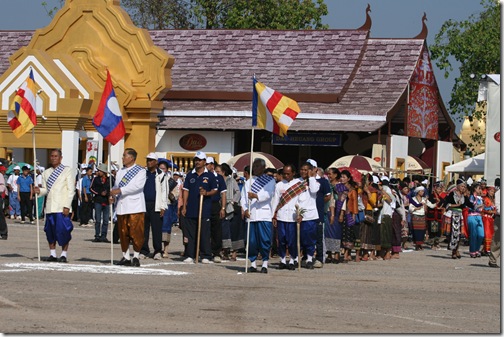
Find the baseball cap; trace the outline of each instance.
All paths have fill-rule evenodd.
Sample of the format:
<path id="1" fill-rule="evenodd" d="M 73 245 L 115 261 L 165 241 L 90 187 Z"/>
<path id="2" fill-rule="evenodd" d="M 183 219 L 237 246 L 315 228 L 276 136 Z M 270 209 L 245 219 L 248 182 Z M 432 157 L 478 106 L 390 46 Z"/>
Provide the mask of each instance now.
<path id="1" fill-rule="evenodd" d="M 17 165 L 16 165 L 13 170 L 20 170 L 20 167 Z"/>
<path id="2" fill-rule="evenodd" d="M 306 162 L 311 164 L 312 166 L 316 168 L 317 166 L 318 168 L 317 162 L 315 160 L 311 159 L 307 159 Z"/>
<path id="3" fill-rule="evenodd" d="M 146 159 L 149 159 L 158 160 L 158 156 L 153 152 L 149 153 L 146 157 Z"/>
<path id="4" fill-rule="evenodd" d="M 208 157 L 207 160 L 207 164 L 210 163 L 215 164 L 214 158 L 212 157 Z"/>
<path id="5" fill-rule="evenodd" d="M 197 158 L 202 160 L 206 160 L 207 158 L 206 154 L 203 152 L 199 151 L 195 154 L 194 158 Z"/>
<path id="6" fill-rule="evenodd" d="M 30 167 L 26 165 L 25 164 L 22 168 L 22 171 L 26 170 L 30 170 Z"/>
<path id="7" fill-rule="evenodd" d="M 173 172 L 174 177 L 176 175 L 181 176 L 180 172 L 176 171 Z"/>

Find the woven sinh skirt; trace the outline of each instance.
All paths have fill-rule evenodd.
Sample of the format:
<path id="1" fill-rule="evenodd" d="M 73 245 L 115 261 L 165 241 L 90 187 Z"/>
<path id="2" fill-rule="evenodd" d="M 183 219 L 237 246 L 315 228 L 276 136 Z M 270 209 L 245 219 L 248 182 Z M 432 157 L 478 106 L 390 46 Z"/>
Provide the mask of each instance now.
<path id="1" fill-rule="evenodd" d="M 342 228 L 342 223 L 341 225 L 336 218 L 333 223 L 325 226 L 324 231 L 324 243 L 326 251 L 330 252 L 339 253 L 341 248 Z"/>
<path id="2" fill-rule="evenodd" d="M 387 215 L 383 215 L 382 218 L 380 226 L 381 245 L 381 249 L 388 249 L 392 247 L 392 217 Z"/>
<path id="3" fill-rule="evenodd" d="M 415 244 L 420 245 L 424 243 L 424 240 L 427 228 L 425 218 L 425 216 L 412 215 L 413 233 L 413 240 Z"/>
<path id="4" fill-rule="evenodd" d="M 362 222 L 360 227 L 360 231 L 361 249 L 370 250 L 374 249 L 374 245 L 372 243 L 372 236 L 373 224 L 369 224 L 365 222 Z M 364 214 L 372 217 L 374 212 L 370 210 L 366 210 Z M 376 220 L 375 218 L 375 222 L 376 224 Z"/>

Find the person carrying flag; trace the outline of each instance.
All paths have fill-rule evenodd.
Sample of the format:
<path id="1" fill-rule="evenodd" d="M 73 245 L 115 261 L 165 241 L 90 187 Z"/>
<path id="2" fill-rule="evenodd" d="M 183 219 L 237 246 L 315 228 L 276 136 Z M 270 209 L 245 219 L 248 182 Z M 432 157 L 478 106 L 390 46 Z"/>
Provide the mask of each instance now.
<path id="1" fill-rule="evenodd" d="M 116 201 L 116 211 L 121 248 L 123 253 L 123 258 L 115 264 L 120 265 L 139 267 L 140 263 L 139 259 L 140 251 L 144 243 L 144 219 L 146 208 L 144 193 L 144 187 L 146 183 L 146 170 L 141 166 L 136 164 L 137 152 L 132 148 L 125 148 L 122 158 L 123 166 L 117 173 L 115 183 L 110 193 L 110 202 Z M 133 258 L 131 261 L 129 247 L 131 240 L 133 244 L 134 253 Z"/>
<path id="2" fill-rule="evenodd" d="M 258 253 L 261 253 L 263 263 L 262 264 L 261 273 L 268 273 L 268 263 L 272 240 L 272 214 L 271 201 L 275 191 L 275 179 L 271 176 L 264 173 L 266 166 L 264 159 L 256 158 L 253 163 L 252 168 L 252 177 L 245 183 L 243 191 L 241 195 L 244 214 L 244 218 L 249 218 L 250 224 L 250 232 L 248 244 L 249 250 L 249 258 L 251 265 L 248 272 L 257 272 L 256 260 Z M 248 200 L 250 200 L 250 209 L 249 204 Z"/>
<path id="3" fill-rule="evenodd" d="M 71 206 L 75 191 L 75 179 L 72 168 L 62 165 L 62 153 L 60 149 L 52 149 L 50 155 L 50 167 L 42 173 L 42 187 L 35 186 L 33 191 L 41 196 L 46 196 L 45 221 L 44 231 L 45 231 L 50 250 L 50 256 L 45 260 L 49 262 L 67 262 L 67 253 L 73 227 L 71 220 Z M 56 241 L 62 248 L 62 252 L 59 258 L 57 258 L 56 251 Z"/>

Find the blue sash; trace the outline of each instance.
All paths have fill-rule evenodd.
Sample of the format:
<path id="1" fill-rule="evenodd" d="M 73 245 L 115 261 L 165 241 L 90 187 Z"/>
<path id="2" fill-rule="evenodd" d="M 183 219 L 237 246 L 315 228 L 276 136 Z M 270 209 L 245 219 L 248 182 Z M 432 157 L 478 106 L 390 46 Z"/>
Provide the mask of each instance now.
<path id="1" fill-rule="evenodd" d="M 266 185 L 272 180 L 274 179 L 274 178 L 266 174 L 263 174 L 263 175 L 256 179 L 252 185 L 251 187 L 251 191 L 254 193 L 257 193 Z"/>
<path id="2" fill-rule="evenodd" d="M 129 184 L 130 181 L 144 168 L 138 165 L 134 165 L 125 175 L 121 180 L 119 183 L 118 187 L 121 188 Z"/>
<path id="3" fill-rule="evenodd" d="M 53 170 L 48 179 L 46 184 L 47 192 L 48 193 L 49 193 L 53 185 L 59 176 L 63 171 L 65 167 L 63 164 L 60 164 L 57 168 Z"/>

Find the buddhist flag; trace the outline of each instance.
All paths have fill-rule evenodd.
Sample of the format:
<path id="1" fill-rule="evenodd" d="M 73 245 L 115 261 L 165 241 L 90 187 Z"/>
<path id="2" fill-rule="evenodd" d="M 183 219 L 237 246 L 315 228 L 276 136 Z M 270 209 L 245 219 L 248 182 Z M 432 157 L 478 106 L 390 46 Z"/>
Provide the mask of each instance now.
<path id="1" fill-rule="evenodd" d="M 113 145 L 114 145 L 125 136 L 125 129 L 119 104 L 114 91 L 110 74 L 107 69 L 107 78 L 105 86 L 97 112 L 93 118 L 92 123 L 97 130 L 104 138 L 106 140 Z"/>
<path id="2" fill-rule="evenodd" d="M 269 131 L 282 137 L 286 135 L 288 129 L 301 110 L 298 105 L 297 102 L 266 86 L 254 78 L 253 81 L 253 96 L 252 119 L 252 126 Z"/>
<path id="3" fill-rule="evenodd" d="M 16 137 L 19 138 L 34 127 L 37 124 L 35 108 L 36 106 L 35 102 L 36 94 L 33 71 L 31 68 L 29 76 L 16 93 L 15 97 L 7 116 L 7 121 Z"/>

